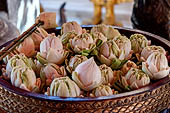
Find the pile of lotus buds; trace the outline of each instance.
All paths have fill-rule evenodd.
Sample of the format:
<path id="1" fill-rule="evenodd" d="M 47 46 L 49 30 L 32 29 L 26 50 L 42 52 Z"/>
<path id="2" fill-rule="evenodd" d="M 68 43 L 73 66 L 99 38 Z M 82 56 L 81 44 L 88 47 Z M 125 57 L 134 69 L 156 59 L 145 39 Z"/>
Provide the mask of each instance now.
<path id="1" fill-rule="evenodd" d="M 33 92 L 42 93 L 50 96 L 73 97 L 94 97 L 114 95 L 120 93 L 137 89 L 144 87 L 152 83 L 153 80 L 161 79 L 169 75 L 170 69 L 168 65 L 168 61 L 166 57 L 166 52 L 162 46 L 151 45 L 151 43 L 144 35 L 140 34 L 133 34 L 129 37 L 120 34 L 118 30 L 110 26 L 107 26 L 103 24 L 94 26 L 91 30 L 89 28 L 88 30 L 84 29 L 77 23 L 73 21 L 63 24 L 61 28 L 61 33 L 57 36 L 53 33 L 49 34 L 41 27 L 39 28 L 26 39 L 16 48 L 17 54 L 12 53 L 3 59 L 6 66 L 6 70 L 4 75 L 6 79 L 10 80 L 11 84 L 22 89 Z"/>

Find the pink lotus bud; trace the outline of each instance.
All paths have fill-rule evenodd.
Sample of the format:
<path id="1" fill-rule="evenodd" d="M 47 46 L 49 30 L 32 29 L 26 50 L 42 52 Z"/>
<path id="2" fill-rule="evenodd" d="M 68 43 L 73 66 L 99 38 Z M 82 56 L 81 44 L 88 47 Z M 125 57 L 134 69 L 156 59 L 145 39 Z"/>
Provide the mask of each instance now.
<path id="1" fill-rule="evenodd" d="M 126 79 L 131 88 L 134 89 L 140 88 L 149 84 L 150 83 L 150 79 L 148 75 L 146 74 L 141 70 L 133 68 L 131 68 L 125 76 Z"/>
<path id="2" fill-rule="evenodd" d="M 165 54 L 158 52 L 154 52 L 147 58 L 146 62 L 142 62 L 142 70 L 146 73 L 148 74 L 151 79 L 160 79 L 165 77 L 169 74 L 170 68 L 168 65 L 168 62 L 166 57 Z"/>
<path id="3" fill-rule="evenodd" d="M 77 36 L 70 40 L 70 44 L 74 51 L 76 52 L 80 52 L 84 50 L 90 50 L 94 44 L 93 39 L 91 35 L 87 33 L 83 33 L 83 34 Z"/>
<path id="4" fill-rule="evenodd" d="M 51 96 L 55 96 L 66 97 L 76 97 L 80 96 L 80 89 L 74 81 L 73 81 L 68 77 L 61 77 L 59 78 L 55 78 L 52 82 L 50 86 L 50 89 L 46 90 L 48 91 L 47 94 Z"/>
<path id="5" fill-rule="evenodd" d="M 92 58 L 89 59 L 83 62 L 77 66 L 75 70 L 72 74 L 72 79 L 77 83 L 80 88 L 86 91 L 89 91 L 95 88 L 100 85 L 102 81 L 101 80 L 101 72 L 99 68 L 92 57 Z"/>
<path id="6" fill-rule="evenodd" d="M 17 86 L 15 87 L 19 87 L 21 88 L 28 91 L 32 91 L 37 87 L 36 84 L 36 76 L 34 72 L 31 68 L 27 67 L 17 66 L 13 68 L 11 74 L 11 81 L 12 85 Z"/>
<path id="7" fill-rule="evenodd" d="M 68 32 L 72 32 L 73 31 L 79 35 L 82 34 L 82 28 L 81 27 L 77 22 L 73 21 L 74 22 L 69 22 L 65 23 L 62 25 L 61 34 L 67 33 Z"/>
<path id="8" fill-rule="evenodd" d="M 63 49 L 63 46 L 61 40 L 57 37 L 50 35 L 48 35 L 50 36 L 46 38 L 41 42 L 40 47 L 40 54 L 37 54 L 37 57 L 38 59 L 41 63 L 45 61 L 46 62 L 58 64 L 62 64 L 66 57 L 67 57 L 68 53 L 68 52 Z"/>
<path id="9" fill-rule="evenodd" d="M 132 44 L 132 49 L 134 53 L 141 53 L 142 49 L 149 45 L 149 42 L 145 36 L 141 34 L 134 34 L 130 36 L 131 46 Z"/>
<path id="10" fill-rule="evenodd" d="M 106 96 L 113 95 L 112 89 L 107 85 L 101 85 L 97 87 L 98 88 L 93 89 L 92 94 L 94 97 Z"/>
<path id="11" fill-rule="evenodd" d="M 21 43 L 17 49 L 20 53 L 24 53 L 27 57 L 31 57 L 31 56 L 35 55 L 36 51 L 35 50 L 35 46 L 34 42 L 31 37 L 26 38 L 22 43 Z"/>
<path id="12" fill-rule="evenodd" d="M 53 80 L 54 78 L 58 78 L 61 77 L 66 76 L 66 71 L 64 67 L 62 66 L 63 67 L 59 67 L 59 66 L 55 64 L 50 63 L 48 64 L 43 68 L 42 68 L 40 73 L 41 77 L 42 78 L 46 80 L 47 81 L 44 81 L 47 87 L 48 86 L 49 86 Z"/>
<path id="13" fill-rule="evenodd" d="M 143 49 L 141 53 L 141 60 L 146 61 L 147 59 L 150 55 L 151 54 L 154 52 L 159 52 L 164 54 L 165 56 L 166 52 L 163 47 L 159 46 L 151 45 L 153 46 L 148 46 Z"/>

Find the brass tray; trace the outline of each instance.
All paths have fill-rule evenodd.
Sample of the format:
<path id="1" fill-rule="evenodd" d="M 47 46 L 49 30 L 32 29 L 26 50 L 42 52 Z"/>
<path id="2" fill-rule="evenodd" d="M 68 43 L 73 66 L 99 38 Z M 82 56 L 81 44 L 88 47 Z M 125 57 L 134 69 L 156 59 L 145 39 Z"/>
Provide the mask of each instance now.
<path id="1" fill-rule="evenodd" d="M 14 113 L 19 112 L 24 113 L 28 112 L 37 113 L 37 112 L 42 113 L 54 113 L 52 112 L 59 113 L 65 112 L 70 113 L 74 113 L 78 112 L 85 113 L 119 113 L 157 113 L 166 108 L 170 105 L 170 75 L 158 81 L 157 81 L 150 85 L 144 87 L 140 89 L 129 92 L 114 95 L 95 98 L 83 97 L 85 98 L 77 98 L 73 97 L 65 98 L 50 96 L 48 96 L 41 94 L 32 93 L 13 86 L 8 82 L 0 78 L 0 108 L 4 110 L 5 111 Z M 165 48 L 165 50 L 170 50 L 170 42 L 156 35 L 154 35 L 150 33 L 138 30 L 123 28 L 117 27 L 113 27 L 120 31 L 120 33 L 125 35 L 128 37 L 132 34 L 136 33 L 140 33 L 144 35 L 150 40 L 152 41 L 152 45 L 159 45 Z M 54 32 L 57 36 L 60 32 L 61 27 L 59 27 L 55 29 L 49 29 L 48 32 L 50 33 Z M 9 41 L 1 46 L 0 47 L 1 48 L 8 45 L 8 44 L 13 41 Z M 91 25 L 87 26 L 81 26 L 87 29 L 91 29 Z"/>

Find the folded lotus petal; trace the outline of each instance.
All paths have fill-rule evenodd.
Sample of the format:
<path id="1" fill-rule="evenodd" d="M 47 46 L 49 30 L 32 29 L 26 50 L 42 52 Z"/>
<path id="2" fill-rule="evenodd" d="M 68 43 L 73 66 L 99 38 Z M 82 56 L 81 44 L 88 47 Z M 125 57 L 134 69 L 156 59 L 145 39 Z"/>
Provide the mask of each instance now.
<path id="1" fill-rule="evenodd" d="M 139 88 L 136 82 L 134 82 L 129 86 L 133 89 L 138 89 Z"/>
<path id="2" fill-rule="evenodd" d="M 72 76 L 73 80 L 77 83 L 79 87 L 86 91 L 89 91 L 93 89 L 99 85 L 101 84 L 101 72 L 99 68 L 96 64 L 93 58 L 93 57 L 83 62 L 77 66 L 75 70 L 72 74 Z"/>
<path id="3" fill-rule="evenodd" d="M 160 71 L 156 73 L 153 73 L 153 76 L 158 79 L 164 78 L 165 77 L 170 73 L 170 69 L 167 69 Z"/>
<path id="4" fill-rule="evenodd" d="M 107 43 L 105 42 L 104 42 L 101 47 L 100 49 L 100 53 L 102 53 L 102 55 L 106 56 L 104 57 L 109 57 L 109 47 Z"/>
<path id="5" fill-rule="evenodd" d="M 63 50 L 63 46 L 61 40 L 57 37 L 50 35 L 42 41 L 40 45 L 40 52 L 42 53 L 43 52 L 47 53 L 48 52 L 50 48 L 55 49 L 57 52 L 57 50 L 62 51 Z"/>
<path id="6" fill-rule="evenodd" d="M 148 65 L 148 70 L 152 73 L 157 73 L 158 71 L 157 67 L 151 62 L 149 66 Z"/>
<path id="7" fill-rule="evenodd" d="M 142 70 L 147 74 L 148 74 L 151 79 L 153 79 L 153 76 L 151 72 L 150 73 L 150 69 L 149 71 L 147 65 L 145 62 L 142 62 Z"/>
<path id="8" fill-rule="evenodd" d="M 48 62 L 58 64 L 62 64 L 67 56 L 67 52 L 63 51 L 55 51 L 54 49 L 50 48 L 49 50 L 46 58 Z"/>
<path id="9" fill-rule="evenodd" d="M 120 55 L 119 58 L 120 60 L 124 60 L 125 58 L 125 51 L 123 50 L 124 51 L 120 51 Z"/>
<path id="10" fill-rule="evenodd" d="M 66 84 L 67 83 L 61 82 L 58 87 L 57 95 L 55 96 L 65 97 L 69 97 L 69 90 Z M 71 95 L 70 94 L 70 96 L 71 96 Z"/>
<path id="11" fill-rule="evenodd" d="M 112 62 L 112 60 L 106 58 L 105 56 L 101 55 L 100 57 L 96 57 L 100 60 L 100 62 L 107 65 L 108 66 L 110 66 Z"/>

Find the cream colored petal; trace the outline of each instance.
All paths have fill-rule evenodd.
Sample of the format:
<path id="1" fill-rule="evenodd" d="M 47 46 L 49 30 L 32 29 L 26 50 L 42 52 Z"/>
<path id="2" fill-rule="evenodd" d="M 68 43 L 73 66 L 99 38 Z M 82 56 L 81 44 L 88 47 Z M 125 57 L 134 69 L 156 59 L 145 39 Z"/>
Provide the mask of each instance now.
<path id="1" fill-rule="evenodd" d="M 145 62 L 142 62 L 142 70 L 147 74 L 148 74 L 151 79 L 153 79 L 153 75 L 150 71 L 149 69 L 148 71 L 148 69 Z"/>
<path id="2" fill-rule="evenodd" d="M 160 71 L 156 73 L 153 73 L 154 79 L 160 79 L 166 77 L 169 73 L 169 69 L 165 69 L 165 70 Z"/>
<path id="3" fill-rule="evenodd" d="M 59 85 L 57 93 L 57 96 L 65 97 L 69 97 L 70 95 L 69 89 L 68 88 L 66 84 L 67 83 L 61 82 Z"/>

